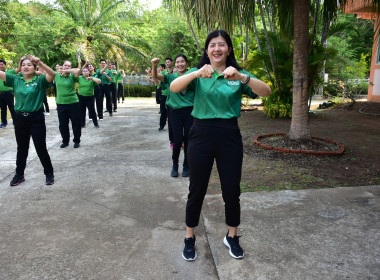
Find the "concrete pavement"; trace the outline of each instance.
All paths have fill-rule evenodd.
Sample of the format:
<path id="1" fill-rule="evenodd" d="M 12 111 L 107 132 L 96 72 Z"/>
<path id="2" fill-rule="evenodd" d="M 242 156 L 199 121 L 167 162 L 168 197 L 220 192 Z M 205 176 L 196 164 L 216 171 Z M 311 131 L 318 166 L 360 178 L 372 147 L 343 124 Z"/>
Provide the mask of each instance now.
<path id="1" fill-rule="evenodd" d="M 181 256 L 184 234 L 184 215 L 188 186 L 188 178 L 170 178 L 171 156 L 166 128 L 163 132 L 158 132 L 158 108 L 153 99 L 127 99 L 126 104 L 119 104 L 119 109 L 113 118 L 106 116 L 97 130 L 89 120 L 82 131 L 81 146 L 74 150 L 72 141 L 69 147 L 60 150 L 61 139 L 58 128 L 58 120 L 53 102 L 50 116 L 46 116 L 48 148 L 55 171 L 55 185 L 46 187 L 42 168 L 31 141 L 28 163 L 25 173 L 26 181 L 15 188 L 9 186 L 15 168 L 16 148 L 12 123 L 0 132 L 0 279 L 6 279 L 380 279 L 380 186 L 311 190 L 246 193 L 241 196 L 242 207 L 241 244 L 247 254 L 243 260 L 236 260 L 230 257 L 222 241 L 227 229 L 224 223 L 224 206 L 220 195 L 206 196 L 200 226 L 196 230 L 198 259 L 191 263 L 184 261 Z"/>

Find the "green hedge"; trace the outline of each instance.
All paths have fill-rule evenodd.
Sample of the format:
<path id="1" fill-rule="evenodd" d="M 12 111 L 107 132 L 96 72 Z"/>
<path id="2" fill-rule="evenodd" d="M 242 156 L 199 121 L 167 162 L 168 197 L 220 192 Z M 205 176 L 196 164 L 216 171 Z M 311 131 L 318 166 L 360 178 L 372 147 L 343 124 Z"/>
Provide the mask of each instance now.
<path id="1" fill-rule="evenodd" d="M 153 85 L 148 86 L 138 85 L 131 85 L 125 84 L 124 87 L 125 96 L 128 97 L 152 97 L 152 92 L 155 92 L 155 86 Z"/>
<path id="2" fill-rule="evenodd" d="M 125 84 L 124 87 L 125 96 L 128 97 L 152 97 L 152 92 L 155 92 L 155 86 L 153 85 L 149 86 L 135 85 L 129 85 Z M 51 87 L 47 89 L 47 95 L 50 96 L 54 96 L 54 91 L 53 87 Z"/>

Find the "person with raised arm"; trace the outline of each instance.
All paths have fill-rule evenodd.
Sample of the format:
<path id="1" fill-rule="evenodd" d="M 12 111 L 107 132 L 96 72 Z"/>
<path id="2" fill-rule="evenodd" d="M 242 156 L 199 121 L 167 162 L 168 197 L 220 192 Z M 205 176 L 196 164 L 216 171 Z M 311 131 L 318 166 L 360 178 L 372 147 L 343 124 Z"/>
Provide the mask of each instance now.
<path id="1" fill-rule="evenodd" d="M 70 139 L 69 122 L 71 121 L 73 133 L 74 148 L 78 148 L 80 145 L 81 130 L 80 111 L 79 101 L 78 97 L 76 93 L 75 85 L 78 80 L 80 73 L 80 69 L 76 68 L 72 68 L 72 64 L 69 60 L 65 60 L 63 64 L 61 69 L 57 72 L 54 80 L 56 85 L 57 93 L 56 99 L 58 116 L 59 122 L 59 128 L 62 138 L 62 143 L 59 148 L 64 148 L 68 146 Z"/>
<path id="2" fill-rule="evenodd" d="M 80 106 L 81 118 L 81 124 L 82 128 L 85 127 L 86 119 L 86 108 L 88 108 L 90 118 L 92 119 L 95 128 L 99 128 L 97 117 L 94 106 L 94 91 L 95 85 L 102 83 L 98 78 L 91 76 L 88 68 L 82 68 L 82 74 L 84 75 L 78 77 L 78 94 Z"/>
<path id="3" fill-rule="evenodd" d="M 182 143 L 184 143 L 184 157 L 182 173 L 182 177 L 189 177 L 189 172 L 187 155 L 188 139 L 190 128 L 192 126 L 193 118 L 191 114 L 193 107 L 194 94 L 190 86 L 182 90 L 180 94 L 173 93 L 169 90 L 167 92 L 167 104 L 171 109 L 171 123 L 174 139 L 174 145 L 172 151 L 172 158 L 173 164 L 170 176 L 174 177 L 178 177 L 179 159 Z M 177 74 L 164 74 L 164 75 L 157 73 L 157 66 L 159 62 L 158 58 L 152 59 L 152 77 L 154 81 L 159 80 L 169 89 L 170 85 L 175 79 L 183 75 L 187 70 L 188 61 L 186 55 L 180 54 L 175 57 L 175 64 L 178 70 Z"/>
<path id="4" fill-rule="evenodd" d="M 190 182 L 188 198 L 186 208 L 186 226 L 185 247 L 182 253 L 183 258 L 188 261 L 194 261 L 197 256 L 195 249 L 195 243 L 196 239 L 194 233 L 195 228 L 198 224 L 204 198 L 206 194 L 210 175 L 215 159 L 220 179 L 222 194 L 225 206 L 225 221 L 228 227 L 228 231 L 223 240 L 224 244 L 229 248 L 229 254 L 234 258 L 244 258 L 244 252 L 239 243 L 237 232 L 240 221 L 240 184 L 243 155 L 243 145 L 237 119 L 240 115 L 242 93 L 254 97 L 258 95 L 268 97 L 271 93 L 270 87 L 239 67 L 235 58 L 231 38 L 224 30 L 217 30 L 210 33 L 206 39 L 204 53 L 197 67 L 189 70 L 186 74 L 174 80 L 170 86 L 170 92 L 180 92 L 192 85 L 194 89 L 194 108 L 192 114 L 194 120 L 189 137 L 188 158 L 190 173 Z"/>
<path id="5" fill-rule="evenodd" d="M 105 59 L 101 59 L 100 62 L 100 66 L 101 68 L 96 70 L 96 74 L 97 76 L 101 81 L 100 88 L 102 95 L 102 100 L 101 104 L 97 102 L 97 107 L 99 104 L 99 108 L 97 108 L 99 114 L 99 109 L 103 110 L 103 105 L 104 95 L 106 98 L 106 110 L 109 114 L 109 116 L 113 116 L 112 105 L 112 96 L 110 88 L 110 84 L 112 81 L 113 76 L 111 70 L 108 69 L 108 65 Z M 103 112 L 102 115 L 98 117 L 103 120 Z"/>
<path id="6" fill-rule="evenodd" d="M 0 71 L 0 78 L 6 86 L 13 87 L 15 98 L 15 113 L 13 119 L 15 134 L 17 145 L 16 168 L 15 175 L 9 184 L 14 187 L 25 181 L 24 173 L 26 166 L 29 147 L 31 136 L 38 156 L 44 169 L 44 173 L 46 177 L 45 184 L 50 185 L 54 184 L 54 172 L 50 157 L 47 150 L 46 143 L 46 130 L 45 119 L 43 111 L 43 101 L 46 89 L 48 88 L 56 75 L 54 71 L 46 65 L 37 57 L 30 55 L 21 59 L 20 68 L 22 75 L 12 74 Z M 35 71 L 37 64 L 46 74 L 39 76 L 35 75 Z"/>
<path id="7" fill-rule="evenodd" d="M 4 82 L 0 79 L 0 101 L 1 119 L 0 128 L 4 128 L 8 125 L 7 118 L 7 109 L 8 107 L 12 117 L 13 118 L 14 116 L 14 95 L 12 91 L 13 89 L 10 87 L 4 86 Z M 7 64 L 6 60 L 0 59 L 0 71 L 3 71 L 12 74 L 17 74 L 16 70 L 13 69 L 13 65 L 9 62 L 8 63 L 11 69 L 7 69 L 6 64 L 7 66 Z"/>

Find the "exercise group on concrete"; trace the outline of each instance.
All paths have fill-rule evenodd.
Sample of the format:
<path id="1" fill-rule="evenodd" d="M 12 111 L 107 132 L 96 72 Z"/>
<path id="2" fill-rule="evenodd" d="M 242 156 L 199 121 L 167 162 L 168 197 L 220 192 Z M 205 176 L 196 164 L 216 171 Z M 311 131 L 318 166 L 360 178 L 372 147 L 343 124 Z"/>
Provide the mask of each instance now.
<path id="1" fill-rule="evenodd" d="M 210 33 L 206 40 L 203 54 L 197 66 L 188 70 L 189 61 L 185 55 L 179 53 L 173 61 L 170 57 L 165 59 L 165 64 L 159 64 L 159 57 L 151 60 L 152 68 L 148 69 L 149 79 L 157 85 L 157 101 L 160 105 L 160 117 L 158 131 L 163 132 L 168 121 L 168 134 L 171 150 L 172 166 L 169 174 L 173 177 L 179 177 L 179 157 L 183 146 L 182 177 L 189 177 L 190 184 L 186 207 L 186 230 L 182 256 L 187 262 L 197 259 L 195 229 L 198 225 L 202 206 L 205 197 L 212 168 L 215 160 L 220 179 L 223 200 L 225 205 L 225 221 L 228 227 L 223 243 L 228 247 L 230 256 L 239 259 L 244 257 L 244 251 L 239 244 L 238 227 L 240 223 L 240 185 L 243 156 L 243 144 L 237 120 L 240 116 L 241 99 L 243 94 L 253 97 L 271 95 L 270 86 L 255 77 L 250 73 L 241 69 L 236 60 L 230 35 L 222 30 L 217 30 Z M 83 67 L 73 68 L 71 61 L 64 61 L 62 66 L 57 65 L 55 72 L 38 58 L 30 55 L 21 60 L 18 73 L 5 72 L 0 62 L 0 78 L 6 87 L 12 87 L 16 101 L 12 115 L 18 149 L 16 165 L 16 174 L 11 183 L 12 187 L 24 181 L 24 172 L 31 135 L 46 176 L 46 185 L 54 184 L 53 168 L 46 147 L 46 132 L 43 105 L 46 89 L 53 81 L 56 88 L 56 97 L 59 126 L 62 138 L 61 148 L 68 147 L 70 138 L 69 123 L 72 122 L 74 148 L 78 148 L 80 144 L 81 129 L 85 124 L 86 107 L 95 126 L 99 127 L 97 119 L 103 120 L 103 95 L 106 99 L 106 111 L 110 117 L 117 111 L 117 98 L 119 76 L 116 66 L 102 59 L 98 70 L 88 61 Z M 36 65 L 40 70 L 42 75 L 36 75 Z M 78 83 L 78 94 L 76 94 L 75 83 Z M 97 115 L 94 108 L 94 97 L 95 100 Z"/>

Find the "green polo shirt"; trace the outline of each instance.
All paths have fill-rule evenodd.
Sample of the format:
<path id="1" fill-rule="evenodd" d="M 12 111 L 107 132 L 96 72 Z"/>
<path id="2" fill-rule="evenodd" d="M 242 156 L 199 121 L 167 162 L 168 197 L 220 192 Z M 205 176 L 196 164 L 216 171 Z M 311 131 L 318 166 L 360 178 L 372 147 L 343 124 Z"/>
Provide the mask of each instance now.
<path id="1" fill-rule="evenodd" d="M 67 76 L 63 76 L 57 72 L 54 80 L 56 85 L 57 92 L 56 103 L 59 104 L 70 104 L 74 103 L 79 102 L 78 98 L 76 94 L 75 85 L 78 80 L 73 73 L 69 73 Z"/>
<path id="2" fill-rule="evenodd" d="M 98 85 L 92 80 L 87 80 L 85 77 L 81 76 L 78 79 L 78 94 L 82 96 L 94 96 L 94 91 L 95 85 Z"/>
<path id="3" fill-rule="evenodd" d="M 119 82 L 117 83 L 124 83 L 124 76 L 120 73 L 122 72 L 119 72 L 120 74 L 117 81 Z"/>
<path id="4" fill-rule="evenodd" d="M 255 95 L 249 86 L 242 84 L 242 82 L 238 80 L 233 81 L 225 79 L 223 74 L 218 75 L 216 69 L 211 78 L 197 78 L 192 81 L 190 85 L 194 86 L 194 107 L 192 114 L 195 118 L 202 119 L 213 119 L 217 118 L 226 119 L 236 118 L 240 117 L 241 101 L 242 95 L 245 94 L 255 98 Z M 253 75 L 246 71 L 242 70 L 238 72 L 244 74 L 256 79 Z M 188 74 L 199 69 L 195 68 L 192 68 L 185 74 Z"/>
<path id="5" fill-rule="evenodd" d="M 8 87 L 4 85 L 4 81 L 0 79 L 0 92 L 8 91 L 12 91 L 13 89 L 12 87 Z M 6 69 L 5 72 L 8 74 L 16 74 L 16 70 L 12 69 L 10 70 Z"/>
<path id="6" fill-rule="evenodd" d="M 122 76 L 120 72 L 117 70 L 112 70 L 113 77 L 112 80 L 113 83 L 118 83 L 119 78 Z"/>
<path id="7" fill-rule="evenodd" d="M 162 82 L 160 82 L 161 92 L 162 90 L 162 95 L 167 96 L 168 89 L 164 83 Z M 160 74 L 165 75 L 163 76 L 167 75 L 168 71 L 166 68 L 164 71 L 160 72 Z M 170 72 L 169 74 L 171 74 Z"/>
<path id="8" fill-rule="evenodd" d="M 170 106 L 173 109 L 178 109 L 188 107 L 192 107 L 194 99 L 193 84 L 189 85 L 186 90 L 179 93 L 174 93 L 169 90 L 171 82 L 180 76 L 177 72 L 176 74 L 165 74 L 164 77 L 164 82 L 163 82 L 167 89 L 167 98 L 166 105 Z"/>
<path id="9" fill-rule="evenodd" d="M 109 81 L 103 73 L 101 75 L 100 73 L 101 69 L 97 69 L 96 73 L 97 77 L 101 80 L 101 84 L 103 85 L 105 84 L 109 84 L 112 82 L 110 81 Z M 113 78 L 113 74 L 112 74 L 111 70 L 107 69 L 104 72 L 111 78 Z"/>
<path id="10" fill-rule="evenodd" d="M 6 73 L 6 79 L 5 86 L 13 87 L 15 98 L 15 103 L 14 110 L 17 112 L 29 112 L 27 113 L 38 111 L 43 108 L 43 101 L 46 94 L 46 89 L 51 85 L 46 79 L 46 75 L 35 76 L 29 81 L 25 81 L 24 77 L 14 74 L 10 74 Z"/>

